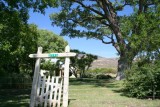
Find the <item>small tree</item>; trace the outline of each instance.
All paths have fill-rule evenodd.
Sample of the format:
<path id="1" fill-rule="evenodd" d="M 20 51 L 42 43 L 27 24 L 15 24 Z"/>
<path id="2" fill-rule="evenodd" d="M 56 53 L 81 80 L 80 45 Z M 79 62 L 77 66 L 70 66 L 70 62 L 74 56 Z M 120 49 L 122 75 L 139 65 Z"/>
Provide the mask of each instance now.
<path id="1" fill-rule="evenodd" d="M 71 58 L 72 66 L 77 67 L 80 71 L 80 77 L 83 77 L 85 75 L 85 71 L 89 69 L 89 67 L 91 67 L 92 62 L 97 59 L 97 56 L 96 55 L 88 54 L 84 52 L 81 52 L 77 50 L 71 50 L 72 52 L 76 52 L 78 55 L 75 57 Z"/>

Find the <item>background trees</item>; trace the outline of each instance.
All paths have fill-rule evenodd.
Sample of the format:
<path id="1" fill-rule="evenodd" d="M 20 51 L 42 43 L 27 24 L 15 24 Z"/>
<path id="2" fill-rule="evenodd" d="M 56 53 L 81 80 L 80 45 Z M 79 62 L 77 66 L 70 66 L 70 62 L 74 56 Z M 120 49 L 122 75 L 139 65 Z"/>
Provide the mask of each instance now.
<path id="1" fill-rule="evenodd" d="M 71 52 L 73 52 L 77 53 L 77 56 L 69 58 L 71 59 L 71 65 L 78 70 L 81 78 L 84 77 L 85 77 L 85 71 L 89 69 L 89 67 L 91 67 L 92 62 L 97 59 L 97 56 L 96 55 L 88 54 L 84 52 L 80 52 L 79 50 L 71 50 Z"/>
<path id="2" fill-rule="evenodd" d="M 18 85 L 19 88 L 23 82 L 27 83 L 24 85 L 28 85 L 27 80 L 32 74 L 32 69 L 34 69 L 34 60 L 29 58 L 28 55 L 31 53 L 36 53 L 38 45 L 39 46 L 44 46 L 46 52 L 49 51 L 59 51 L 63 49 L 60 49 L 66 46 L 63 46 L 67 44 L 67 42 L 57 35 L 54 34 L 48 31 L 40 30 L 38 30 L 37 26 L 32 24 L 30 26 L 27 22 L 27 21 L 29 17 L 28 13 L 29 9 L 33 9 L 33 11 L 37 11 L 43 13 L 44 13 L 44 9 L 51 6 L 56 6 L 55 1 L 48 1 L 44 0 L 40 1 L 35 1 L 25 0 L 27 1 L 21 0 L 16 1 L 8 0 L 1 0 L 0 3 L 0 52 L 1 56 L 0 58 L 1 62 L 0 63 L 0 71 L 1 75 L 0 82 L 1 82 L 0 87 L 6 83 L 10 83 L 9 87 L 10 86 L 13 87 Z M 54 48 L 47 45 L 53 45 L 57 49 L 52 49 L 50 48 Z M 43 42 L 43 41 L 49 41 L 48 44 Z M 23 80 L 26 79 L 26 81 Z"/>
<path id="3" fill-rule="evenodd" d="M 29 9 L 33 9 L 33 11 L 44 13 L 45 8 L 50 7 L 55 7 L 58 5 L 56 1 L 52 0 L 52 1 L 41 0 L 32 1 L 28 0 L 24 1 L 23 0 L 15 1 L 5 0 L 1 0 L 0 3 L 0 48 L 1 56 L 0 61 L 1 59 L 0 66 L 0 70 L 3 71 L 8 72 L 15 72 L 20 73 L 20 70 L 26 70 L 30 69 L 30 65 L 32 65 L 33 61 L 27 57 L 31 53 L 35 53 L 37 49 L 36 50 L 37 46 L 43 45 L 45 49 L 45 51 L 58 51 L 58 47 L 59 48 L 62 48 L 66 43 L 62 38 L 48 31 L 38 30 L 37 26 L 33 25 L 28 25 L 27 21 L 29 17 L 28 13 Z M 57 49 L 50 49 L 54 47 L 47 46 L 49 45 L 53 45 Z M 48 42 L 48 44 L 43 42 L 44 41 Z"/>
<path id="4" fill-rule="evenodd" d="M 66 41 L 61 37 L 57 35 L 50 31 L 44 30 L 38 30 L 39 37 L 38 38 L 37 42 L 37 46 L 39 46 L 43 47 L 43 51 L 44 53 L 47 52 L 47 53 L 52 52 L 64 52 L 65 45 L 66 47 L 68 43 L 66 42 L 68 41 Z"/>
<path id="5" fill-rule="evenodd" d="M 72 38 L 77 37 L 81 37 L 94 38 L 100 40 L 104 43 L 113 45 L 117 51 L 120 57 L 118 63 L 118 67 L 117 80 L 124 78 L 124 71 L 131 66 L 133 60 L 138 53 L 150 48 L 152 50 L 152 44 L 154 48 L 159 49 L 159 41 L 157 41 L 159 35 L 158 31 L 160 22 L 158 17 L 160 9 L 160 5 L 158 0 L 134 0 L 136 1 L 128 0 L 123 0 L 119 1 L 115 0 L 111 1 L 112 0 L 94 0 L 96 1 L 90 0 L 87 1 L 83 0 L 66 0 L 61 2 L 61 11 L 58 13 L 54 13 L 51 15 L 51 19 L 55 25 L 59 26 L 63 29 L 61 35 L 66 35 Z M 124 11 L 128 6 L 133 9 L 133 13 L 129 14 L 119 14 L 120 11 Z M 153 45 L 157 40 L 156 47 Z"/>
<path id="6" fill-rule="evenodd" d="M 0 66 L 0 72 L 1 76 L 0 81 L 0 88 L 1 86 L 14 87 L 21 87 L 23 82 L 27 83 L 23 85 L 28 85 L 29 82 L 27 80 L 31 77 L 27 74 L 31 74 L 31 72 L 34 66 L 34 61 L 27 56 L 31 53 L 35 53 L 37 49 L 37 40 L 39 37 L 37 26 L 33 25 L 28 25 L 27 21 L 29 17 L 28 13 L 29 9 L 32 9 L 39 12 L 44 13 L 44 9 L 51 6 L 56 6 L 55 1 L 50 1 L 50 0 L 46 2 L 46 0 L 39 1 L 21 0 L 11 1 L 13 0 L 0 0 L 0 55 L 1 53 L 0 61 L 1 59 Z M 7 83 L 8 85 L 5 84 Z"/>

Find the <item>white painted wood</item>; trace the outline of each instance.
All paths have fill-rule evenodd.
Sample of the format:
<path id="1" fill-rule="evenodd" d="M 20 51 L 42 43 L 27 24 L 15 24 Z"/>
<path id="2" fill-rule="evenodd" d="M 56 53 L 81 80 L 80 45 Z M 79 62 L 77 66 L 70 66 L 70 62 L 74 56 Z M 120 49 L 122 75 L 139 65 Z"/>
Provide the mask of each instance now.
<path id="1" fill-rule="evenodd" d="M 37 87 L 38 75 L 40 70 L 40 66 L 41 58 L 37 58 L 36 60 L 34 74 L 33 80 L 31 93 L 30 102 L 30 107 L 34 107 L 35 105 L 36 100 L 35 102 L 35 100 L 37 92 Z M 37 54 L 41 54 L 42 52 L 42 47 L 38 47 L 38 49 Z"/>
<path id="2" fill-rule="evenodd" d="M 68 105 L 68 93 L 69 79 L 69 67 L 70 61 L 69 57 L 67 57 L 65 58 L 65 62 L 64 75 L 64 81 L 63 94 L 63 107 L 67 107 Z M 70 52 L 70 47 L 68 46 L 66 46 L 65 51 L 66 53 Z"/>
<path id="3" fill-rule="evenodd" d="M 46 81 L 46 76 L 43 77 L 42 86 L 40 98 L 40 105 L 43 106 L 44 98 L 45 93 L 45 89 L 46 83 L 45 85 Z"/>
<path id="4" fill-rule="evenodd" d="M 39 100 L 40 90 L 42 86 L 42 84 L 41 80 L 42 82 L 41 75 L 39 72 L 38 82 L 37 85 L 38 83 L 37 87 L 37 91 L 36 102 L 36 106 L 38 106 L 40 99 Z M 40 70 L 40 72 L 41 72 L 41 71 Z"/>
<path id="5" fill-rule="evenodd" d="M 58 107 L 60 107 L 61 97 L 62 90 L 63 86 L 62 88 L 63 80 L 63 78 L 60 78 L 60 82 L 59 91 L 58 100 L 57 98 L 58 102 Z"/>
<path id="6" fill-rule="evenodd" d="M 48 76 L 47 81 L 45 84 L 46 84 L 46 88 L 45 86 L 46 89 L 45 94 L 46 92 L 45 97 L 44 107 L 47 107 L 48 99 L 49 91 L 49 87 L 50 83 L 49 85 L 50 81 L 50 76 Z"/>
<path id="7" fill-rule="evenodd" d="M 52 77 L 51 80 L 51 84 L 50 85 L 51 87 L 49 100 L 49 107 L 51 107 L 51 106 L 53 103 L 52 99 L 53 93 L 53 89 L 54 77 Z"/>
<path id="8" fill-rule="evenodd" d="M 76 53 L 70 53 L 72 52 L 68 53 L 48 53 L 44 54 L 46 53 L 42 54 L 30 54 L 29 57 L 32 58 L 49 58 L 62 57 L 72 57 L 76 55 Z"/>
<path id="9" fill-rule="evenodd" d="M 48 76 L 48 78 L 44 75 L 42 74 L 44 73 L 40 73 L 38 85 L 39 89 L 37 87 L 37 98 L 40 99 L 35 101 L 37 101 L 36 106 L 38 106 L 38 104 L 39 104 L 44 107 L 60 107 L 61 95 L 62 91 L 61 93 L 62 89 L 62 83 L 63 79 L 62 81 L 61 77 L 52 77 Z M 43 72 L 42 70 L 41 72 Z"/>
<path id="10" fill-rule="evenodd" d="M 59 77 L 56 77 L 55 80 L 55 86 L 54 99 L 53 107 L 56 107 L 57 101 L 57 95 L 58 87 L 58 83 Z"/>

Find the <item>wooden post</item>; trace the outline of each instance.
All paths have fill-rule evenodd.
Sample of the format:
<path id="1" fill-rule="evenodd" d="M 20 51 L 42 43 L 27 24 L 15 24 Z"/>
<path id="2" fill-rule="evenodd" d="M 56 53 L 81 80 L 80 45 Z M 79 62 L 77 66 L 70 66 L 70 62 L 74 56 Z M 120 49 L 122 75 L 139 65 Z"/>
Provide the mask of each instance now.
<path id="1" fill-rule="evenodd" d="M 37 94 L 37 85 L 38 77 L 40 69 L 40 66 L 41 58 L 37 58 L 36 60 L 34 74 L 33 80 L 31 93 L 30 100 L 30 107 L 34 107 L 36 101 L 35 101 Z M 38 47 L 38 49 L 37 54 L 41 54 L 42 52 L 42 47 Z"/>
<path id="2" fill-rule="evenodd" d="M 69 79 L 69 70 L 70 58 L 68 57 L 65 58 L 65 62 L 64 75 L 64 79 L 63 92 L 63 107 L 67 107 L 68 105 L 68 93 Z M 70 47 L 67 45 L 65 48 L 65 52 L 67 53 L 70 52 Z"/>

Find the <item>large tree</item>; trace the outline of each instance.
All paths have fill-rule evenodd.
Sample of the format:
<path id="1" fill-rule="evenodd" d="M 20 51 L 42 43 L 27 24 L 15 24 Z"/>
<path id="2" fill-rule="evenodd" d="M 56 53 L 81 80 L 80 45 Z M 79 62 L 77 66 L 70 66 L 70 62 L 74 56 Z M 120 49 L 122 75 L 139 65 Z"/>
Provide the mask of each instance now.
<path id="1" fill-rule="evenodd" d="M 94 38 L 100 40 L 105 44 L 111 44 L 115 47 L 120 57 L 118 63 L 117 81 L 124 78 L 124 71 L 131 66 L 133 60 L 138 53 L 144 50 L 155 42 L 157 42 L 153 44 L 159 44 L 159 27 L 160 22 L 159 17 L 160 13 L 160 4 L 159 0 L 103 0 L 61 0 L 61 11 L 55 14 L 55 13 L 51 15 L 51 20 L 53 21 L 53 25 L 61 26 L 62 30 L 61 35 L 66 35 L 72 38 L 77 37 L 81 37 Z M 128 9 L 134 12 L 127 14 L 119 14 L 127 9 Z M 160 45 L 159 45 L 155 48 L 160 48 Z"/>

